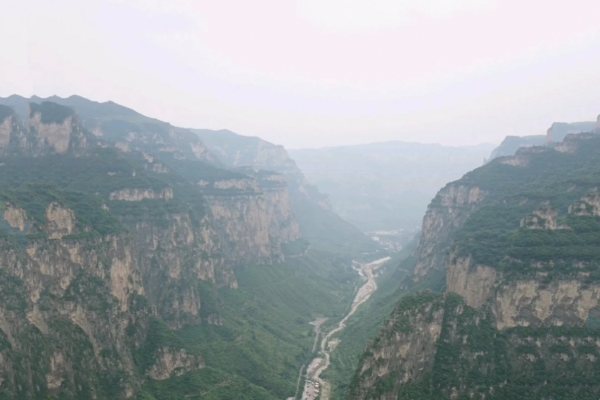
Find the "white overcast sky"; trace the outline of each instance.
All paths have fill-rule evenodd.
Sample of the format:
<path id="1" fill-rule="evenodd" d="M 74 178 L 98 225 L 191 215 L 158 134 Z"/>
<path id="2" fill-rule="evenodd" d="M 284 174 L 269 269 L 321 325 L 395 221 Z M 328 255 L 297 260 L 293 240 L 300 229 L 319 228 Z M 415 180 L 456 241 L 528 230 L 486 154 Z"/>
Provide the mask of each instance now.
<path id="1" fill-rule="evenodd" d="M 554 121 L 593 120 L 600 111 L 600 0 L 240 0 L 4 0 L 0 17 L 0 97 L 12 94 L 49 96 L 78 94 L 99 101 L 111 100 L 179 126 L 230 129 L 291 147 L 311 147 L 390 140 L 468 144 L 499 141 L 506 134 L 541 134 Z"/>

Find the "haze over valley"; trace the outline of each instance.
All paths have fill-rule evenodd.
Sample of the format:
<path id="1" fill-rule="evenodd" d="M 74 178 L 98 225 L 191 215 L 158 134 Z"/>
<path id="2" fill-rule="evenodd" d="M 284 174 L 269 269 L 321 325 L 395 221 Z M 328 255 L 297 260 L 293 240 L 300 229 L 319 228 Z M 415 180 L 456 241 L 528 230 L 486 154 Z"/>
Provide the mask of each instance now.
<path id="1" fill-rule="evenodd" d="M 436 0 L 408 1 L 269 0 L 209 2 L 180 0 L 26 1 L 4 6 L 0 32 L 5 39 L 0 78 L 0 400 L 282 400 L 597 400 L 600 396 L 600 114 L 600 6 L 587 0 L 569 2 Z"/>

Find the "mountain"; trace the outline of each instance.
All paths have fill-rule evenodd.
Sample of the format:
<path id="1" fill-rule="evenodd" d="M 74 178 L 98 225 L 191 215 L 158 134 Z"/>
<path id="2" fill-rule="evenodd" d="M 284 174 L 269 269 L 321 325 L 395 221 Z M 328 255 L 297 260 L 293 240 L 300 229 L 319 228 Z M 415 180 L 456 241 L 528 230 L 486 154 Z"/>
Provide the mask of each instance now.
<path id="1" fill-rule="evenodd" d="M 572 134 L 587 132 L 594 130 L 596 126 L 597 122 L 589 121 L 583 122 L 573 122 L 575 123 L 557 122 L 553 123 L 549 129 L 548 129 L 546 134 L 548 142 L 561 142 L 567 135 Z"/>
<path id="2" fill-rule="evenodd" d="M 570 134 L 561 142 L 546 146 L 520 149 L 514 156 L 500 157 L 445 186 L 432 201 L 425 216 L 412 279 L 413 294 L 402 297 L 383 328 L 365 352 L 354 378 L 348 399 L 452 399 L 458 398 L 499 399 L 597 399 L 600 393 L 600 302 L 600 134 L 600 125 L 594 133 Z M 441 282 L 442 291 L 413 292 Z"/>
<path id="3" fill-rule="evenodd" d="M 342 314 L 352 295 L 358 278 L 347 255 L 314 247 L 301 233 L 301 220 L 295 213 L 287 175 L 270 170 L 229 167 L 212 153 L 195 132 L 147 117 L 115 103 L 98 103 L 79 97 L 39 99 L 13 96 L 0 100 L 0 297 L 0 398 L 41 399 L 112 399 L 141 398 L 276 399 L 294 394 L 296 373 L 310 352 L 312 344 L 310 321 L 317 316 Z"/>
<path id="4" fill-rule="evenodd" d="M 468 147 L 451 147 L 436 145 L 396 142 L 388 142 L 363 145 L 316 149 L 294 150 L 289 152 L 309 180 L 330 197 L 333 208 L 340 216 L 365 231 L 403 231 L 411 233 L 408 238 L 416 231 L 428 203 L 442 185 L 451 180 L 459 178 L 466 172 L 482 164 L 492 148 L 487 145 Z"/>
<path id="5" fill-rule="evenodd" d="M 368 238 L 358 229 L 337 214 L 330 205 L 328 197 L 322 194 L 314 185 L 310 184 L 296 164 L 283 147 L 265 141 L 259 138 L 240 135 L 230 131 L 193 130 L 220 162 L 229 167 L 238 169 L 269 170 L 274 171 L 284 176 L 288 184 L 293 211 L 298 218 L 302 235 L 315 246 L 322 249 L 340 251 L 346 254 L 353 254 L 357 256 L 364 253 L 371 253 L 377 250 L 378 246 Z"/>
<path id="6" fill-rule="evenodd" d="M 505 156 L 511 156 L 515 154 L 517 150 L 523 147 L 542 146 L 546 145 L 548 143 L 548 139 L 546 135 L 533 135 L 529 136 L 507 136 L 500 144 L 500 145 L 493 150 L 490 156 L 490 160 L 500 157 Z"/>
<path id="7" fill-rule="evenodd" d="M 574 123 L 554 122 L 544 135 L 518 136 L 507 136 L 499 146 L 492 151 L 490 158 L 492 159 L 503 156 L 511 156 L 515 154 L 519 148 L 537 146 L 543 146 L 547 144 L 561 142 L 568 134 L 589 132 L 595 129 L 597 123 L 593 122 L 578 122 Z M 600 116 L 597 118 L 600 120 Z"/>

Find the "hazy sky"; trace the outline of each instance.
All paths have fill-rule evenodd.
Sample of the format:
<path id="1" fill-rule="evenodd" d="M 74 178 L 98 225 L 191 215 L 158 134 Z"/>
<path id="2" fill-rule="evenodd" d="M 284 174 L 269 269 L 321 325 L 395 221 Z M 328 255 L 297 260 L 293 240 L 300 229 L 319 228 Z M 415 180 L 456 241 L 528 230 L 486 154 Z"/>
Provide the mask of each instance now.
<path id="1" fill-rule="evenodd" d="M 292 147 L 307 147 L 400 139 L 412 141 L 462 144 L 498 141 L 507 134 L 542 134 L 552 121 L 591 120 L 600 112 L 600 1 L 596 0 L 363 0 L 195 0 L 5 0 L 0 15 L 0 97 L 13 94 L 49 96 L 78 94 L 99 101 L 112 100 L 179 126 L 230 129 Z"/>

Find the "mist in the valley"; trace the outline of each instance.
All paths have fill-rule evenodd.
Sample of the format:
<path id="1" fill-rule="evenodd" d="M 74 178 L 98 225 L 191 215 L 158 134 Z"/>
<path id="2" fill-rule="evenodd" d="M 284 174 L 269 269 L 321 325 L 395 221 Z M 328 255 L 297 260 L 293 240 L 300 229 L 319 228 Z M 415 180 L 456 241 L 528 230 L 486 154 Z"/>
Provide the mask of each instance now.
<path id="1" fill-rule="evenodd" d="M 0 14 L 0 357 L 0 400 L 282 400 L 600 400 L 600 5 L 597 1 L 485 0 L 22 0 L 3 2 Z"/>

